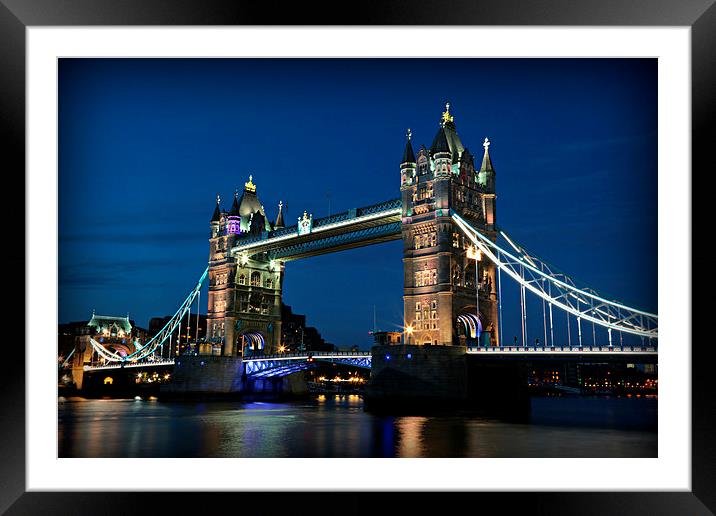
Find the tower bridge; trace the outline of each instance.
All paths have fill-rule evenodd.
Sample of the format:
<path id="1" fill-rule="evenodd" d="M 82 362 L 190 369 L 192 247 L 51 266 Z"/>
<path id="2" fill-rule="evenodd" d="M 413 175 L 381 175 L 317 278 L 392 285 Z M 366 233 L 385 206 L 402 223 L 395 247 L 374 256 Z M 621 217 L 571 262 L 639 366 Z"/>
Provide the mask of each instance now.
<path id="1" fill-rule="evenodd" d="M 90 339 L 93 350 L 106 363 L 149 363 L 165 345 L 172 349 L 172 338 L 196 300 L 198 310 L 202 283 L 208 281 L 207 340 L 192 352 L 198 357 L 238 358 L 243 365 L 226 373 L 262 377 L 287 374 L 311 366 L 309 355 L 279 356 L 281 329 L 280 309 L 286 265 L 290 261 L 398 239 L 403 241 L 404 311 L 403 352 L 394 354 L 402 360 L 390 362 L 391 350 L 374 348 L 371 356 L 352 357 L 364 367 L 371 366 L 373 378 L 410 362 L 413 349 L 426 349 L 424 356 L 472 356 L 472 360 L 537 357 L 570 360 L 598 357 L 601 362 L 641 356 L 650 361 L 656 360 L 659 316 L 610 299 L 572 280 L 511 239 L 496 223 L 496 174 L 487 137 L 482 143 L 482 158 L 478 162 L 460 138 L 448 103 L 430 147 L 421 144 L 416 153 L 408 130 L 399 170 L 401 197 L 319 218 L 305 212 L 292 224 L 286 225 L 281 202 L 274 222 L 270 221 L 259 198 L 251 175 L 240 194 L 236 190 L 230 210 L 222 209 L 218 195 L 210 224 L 208 267 L 175 314 L 158 335 L 144 345 L 120 354 Z M 506 279 L 520 290 L 520 341 L 508 342 L 503 338 L 502 293 Z M 543 331 L 543 342 L 528 343 L 528 297 L 542 303 L 542 312 L 536 316 Z M 413 361 L 406 371 L 419 376 Z M 188 360 L 174 356 L 177 368 Z M 558 323 L 557 312 L 567 324 Z M 201 368 L 208 361 L 198 358 Z"/>

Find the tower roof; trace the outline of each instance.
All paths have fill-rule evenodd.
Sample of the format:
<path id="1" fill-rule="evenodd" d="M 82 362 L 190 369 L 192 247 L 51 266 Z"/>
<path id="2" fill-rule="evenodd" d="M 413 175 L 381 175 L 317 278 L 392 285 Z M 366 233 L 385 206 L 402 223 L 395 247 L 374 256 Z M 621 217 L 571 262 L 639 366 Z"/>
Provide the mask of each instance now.
<path id="1" fill-rule="evenodd" d="M 274 226 L 274 228 L 282 228 L 286 225 L 284 225 L 284 220 L 282 211 L 283 203 L 284 202 L 280 201 L 278 207 L 279 205 L 279 209 L 277 217 Z"/>
<path id="2" fill-rule="evenodd" d="M 443 152 L 452 152 L 452 162 L 457 164 L 464 149 L 464 147 L 457 133 L 454 118 L 449 111 L 450 105 L 446 102 L 446 110 L 442 115 L 440 127 L 434 139 L 430 150 L 432 154 Z"/>
<path id="3" fill-rule="evenodd" d="M 100 331 L 111 328 L 112 325 L 114 325 L 128 334 L 132 332 L 132 326 L 128 316 L 127 317 L 105 316 L 100 316 L 93 313 L 92 317 L 86 326 L 92 327 Z"/>
<path id="4" fill-rule="evenodd" d="M 234 194 L 234 198 L 231 209 L 229 213 L 229 216 L 238 216 L 239 214 L 238 190 L 236 190 Z"/>
<path id="5" fill-rule="evenodd" d="M 482 163 L 480 170 L 482 172 L 486 171 L 490 171 L 494 172 L 493 166 L 491 160 L 489 153 L 489 147 L 491 143 L 487 137 L 486 137 L 483 144 L 484 149 L 484 153 Z"/>
<path id="6" fill-rule="evenodd" d="M 256 185 L 252 182 L 252 177 L 250 174 L 248 183 L 245 183 L 244 190 L 237 204 L 237 214 L 242 217 L 247 217 L 252 214 L 258 212 L 265 216 L 263 208 L 256 194 Z"/>
<path id="7" fill-rule="evenodd" d="M 407 137 L 406 144 L 401 163 L 415 163 L 416 161 L 414 152 L 412 146 L 411 141 L 412 133 L 409 128 L 407 132 Z"/>
<path id="8" fill-rule="evenodd" d="M 220 198 L 218 194 L 216 200 L 216 204 L 211 220 L 211 222 L 219 222 L 221 217 L 220 202 Z"/>
<path id="9" fill-rule="evenodd" d="M 250 174 L 249 181 L 245 183 L 243 192 L 239 199 L 235 198 L 234 203 L 235 209 L 232 205 L 232 215 L 240 217 L 241 222 L 240 225 L 242 231 L 248 231 L 251 225 L 251 215 L 260 214 L 261 218 L 253 222 L 262 221 L 257 223 L 257 225 L 263 225 L 262 230 L 271 231 L 271 226 L 265 213 L 263 206 L 258 198 L 256 194 L 256 185 L 252 182 L 252 177 Z"/>

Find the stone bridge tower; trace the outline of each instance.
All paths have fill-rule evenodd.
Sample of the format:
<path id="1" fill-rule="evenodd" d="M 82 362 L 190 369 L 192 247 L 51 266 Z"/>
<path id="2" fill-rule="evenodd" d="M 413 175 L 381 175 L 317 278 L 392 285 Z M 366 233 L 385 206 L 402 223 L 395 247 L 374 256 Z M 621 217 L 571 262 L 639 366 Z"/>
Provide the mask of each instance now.
<path id="1" fill-rule="evenodd" d="M 404 247 L 404 319 L 406 327 L 412 328 L 412 335 L 406 335 L 406 342 L 413 344 L 486 346 L 499 344 L 497 287 L 495 266 L 485 258 L 481 259 L 470 241 L 453 222 L 450 216 L 451 208 L 490 238 L 496 240 L 495 217 L 495 174 L 489 154 L 489 141 L 485 138 L 481 169 L 476 170 L 473 157 L 458 136 L 453 117 L 447 104 L 437 133 L 429 150 L 422 146 L 415 156 L 409 130 L 401 164 L 402 232 Z M 479 300 L 475 295 L 479 287 Z"/>
<path id="2" fill-rule="evenodd" d="M 243 240 L 264 237 L 276 227 L 283 225 L 280 208 L 276 223 L 272 224 L 268 219 L 256 193 L 256 187 L 250 175 L 240 198 L 236 191 L 230 212 L 221 210 L 219 197 L 211 221 L 207 331 L 207 344 L 201 352 L 231 356 L 265 354 L 274 353 L 279 345 L 281 333 L 281 297 L 284 267 L 282 262 L 272 260 L 264 253 L 252 256 L 232 254 L 231 250 Z"/>

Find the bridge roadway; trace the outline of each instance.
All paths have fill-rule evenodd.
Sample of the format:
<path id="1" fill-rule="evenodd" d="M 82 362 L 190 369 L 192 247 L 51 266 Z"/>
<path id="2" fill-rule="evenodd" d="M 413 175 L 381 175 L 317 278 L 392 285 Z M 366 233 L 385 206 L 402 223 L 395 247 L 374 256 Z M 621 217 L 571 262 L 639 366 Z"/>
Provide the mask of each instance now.
<path id="1" fill-rule="evenodd" d="M 616 347 L 610 348 L 606 346 L 560 347 L 540 347 L 506 346 L 502 347 L 473 348 L 467 349 L 467 354 L 478 359 L 493 359 L 555 361 L 562 361 L 590 363 L 599 362 L 656 363 L 658 359 L 657 349 L 653 347 Z M 246 375 L 256 378 L 281 376 L 307 368 L 310 362 L 329 362 L 370 369 L 371 363 L 371 351 L 366 351 L 346 352 L 308 352 L 304 353 L 264 355 L 259 357 L 246 357 L 243 361 Z M 122 364 L 118 363 L 100 366 L 85 366 L 84 371 L 98 371 L 125 368 L 142 368 L 174 365 L 176 359 L 164 359 L 155 361 L 133 362 Z"/>
<path id="2" fill-rule="evenodd" d="M 402 204 L 400 199 L 394 199 L 366 207 L 354 209 L 313 220 L 309 232 L 300 232 L 297 224 L 270 232 L 265 232 L 258 236 L 240 237 L 231 251 L 232 256 L 237 258 L 243 255 L 249 256 L 264 252 L 272 259 L 287 261 L 393 240 L 401 238 L 402 225 L 401 220 Z"/>

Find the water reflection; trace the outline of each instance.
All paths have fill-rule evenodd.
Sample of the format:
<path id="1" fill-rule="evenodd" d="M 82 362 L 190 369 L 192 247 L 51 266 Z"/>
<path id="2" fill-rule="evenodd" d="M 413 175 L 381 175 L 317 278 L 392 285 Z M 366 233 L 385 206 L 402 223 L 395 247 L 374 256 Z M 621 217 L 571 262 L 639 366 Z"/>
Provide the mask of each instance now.
<path id="1" fill-rule="evenodd" d="M 418 417 L 417 416 L 400 418 L 397 422 L 399 436 L 398 441 L 398 451 L 397 455 L 400 457 L 421 457 L 425 455 L 423 444 L 423 426 L 428 419 L 425 417 Z"/>
<path id="2" fill-rule="evenodd" d="M 170 403 L 151 401 L 90 400 L 59 403 L 59 453 L 61 457 L 655 457 L 657 453 L 656 415 L 657 400 L 641 398 L 538 398 L 533 400 L 530 413 L 514 420 L 468 414 L 453 414 L 437 416 L 382 416 L 364 412 L 362 398 L 356 395 L 322 395 L 310 400 L 287 403 L 236 402 Z"/>

